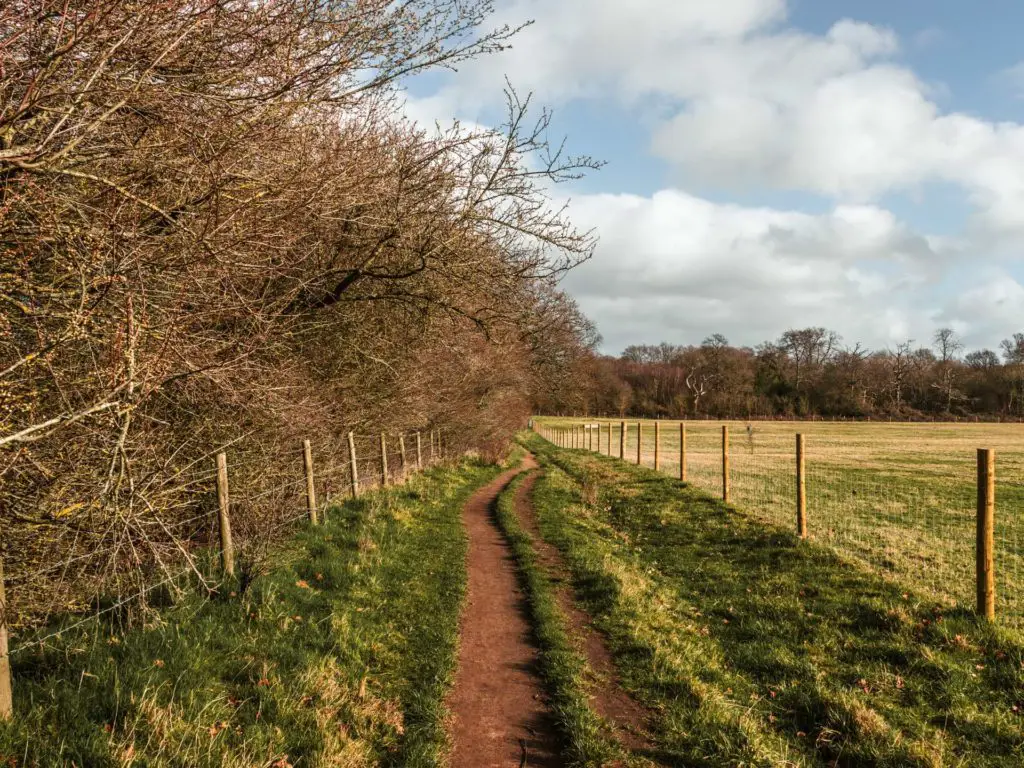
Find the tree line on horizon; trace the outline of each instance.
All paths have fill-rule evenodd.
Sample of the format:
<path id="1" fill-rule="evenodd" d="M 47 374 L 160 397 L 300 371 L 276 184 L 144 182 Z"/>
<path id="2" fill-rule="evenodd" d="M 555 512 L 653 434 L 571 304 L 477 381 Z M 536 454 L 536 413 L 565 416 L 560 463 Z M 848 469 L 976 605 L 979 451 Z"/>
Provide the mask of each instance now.
<path id="1" fill-rule="evenodd" d="M 860 344 L 844 345 L 839 334 L 822 327 L 786 330 L 778 339 L 752 347 L 732 346 L 722 334 L 709 335 L 700 345 L 631 345 L 618 356 L 592 356 L 580 359 L 575 371 L 577 386 L 573 392 L 554 393 L 536 404 L 540 413 L 659 418 L 823 418 L 929 420 L 958 419 L 1018 419 L 1024 417 L 1024 333 L 1015 333 L 1001 343 L 999 351 L 985 349 L 964 353 L 964 345 L 952 328 L 937 329 L 928 345 L 916 345 L 911 339 L 882 350 L 869 350 Z"/>

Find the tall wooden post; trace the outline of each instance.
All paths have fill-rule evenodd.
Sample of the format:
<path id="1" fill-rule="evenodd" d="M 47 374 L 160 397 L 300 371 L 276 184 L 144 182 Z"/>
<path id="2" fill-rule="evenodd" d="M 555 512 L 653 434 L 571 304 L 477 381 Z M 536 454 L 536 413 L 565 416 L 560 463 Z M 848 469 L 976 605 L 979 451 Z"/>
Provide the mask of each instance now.
<path id="1" fill-rule="evenodd" d="M 660 471 L 660 421 L 655 421 L 655 433 L 654 456 L 654 467 L 655 471 Z"/>
<path id="2" fill-rule="evenodd" d="M 607 425 L 607 454 L 609 457 L 612 456 L 612 425 L 610 421 Z"/>
<path id="3" fill-rule="evenodd" d="M 404 440 L 404 435 L 399 435 L 399 445 L 401 465 L 401 480 L 404 482 L 407 476 L 407 457 L 406 448 Z"/>
<path id="4" fill-rule="evenodd" d="M 977 565 L 976 569 L 977 581 L 977 614 L 989 620 L 995 619 L 994 546 L 995 487 L 995 451 L 990 449 L 977 449 Z"/>
<path id="5" fill-rule="evenodd" d="M 223 572 L 228 576 L 234 576 L 234 556 L 229 513 L 229 495 L 227 461 L 225 453 L 217 453 L 217 485 L 219 530 L 221 545 L 221 559 Z"/>
<path id="6" fill-rule="evenodd" d="M 642 422 L 637 421 L 637 426 L 638 430 L 637 447 L 637 457 L 636 462 L 638 466 L 642 464 Z"/>
<path id="7" fill-rule="evenodd" d="M 3 561 L 0 557 L 0 721 L 8 720 L 12 717 L 13 709 L 13 696 L 9 652 L 7 606 L 4 582 Z"/>
<path id="8" fill-rule="evenodd" d="M 314 525 L 318 525 L 318 519 L 315 488 L 313 463 L 311 447 L 311 442 L 307 439 L 303 441 L 303 453 L 306 482 L 307 509 L 310 522 Z"/>
<path id="9" fill-rule="evenodd" d="M 351 494 L 353 498 L 357 498 L 359 494 L 359 480 L 356 451 L 353 431 L 348 432 L 348 442 L 350 457 Z"/>
<path id="10" fill-rule="evenodd" d="M 383 432 L 380 435 L 380 450 L 381 472 L 381 486 L 384 487 L 388 485 L 389 475 L 388 468 L 386 444 L 386 438 Z"/>
<path id="11" fill-rule="evenodd" d="M 796 470 L 797 534 L 801 539 L 807 539 L 806 500 L 805 464 L 805 440 L 803 434 L 796 434 Z"/>
<path id="12" fill-rule="evenodd" d="M 594 449 L 594 425 L 589 423 L 588 428 L 588 450 L 592 452 Z"/>
<path id="13" fill-rule="evenodd" d="M 627 432 L 627 423 L 622 420 L 620 428 L 620 451 L 619 458 L 624 461 L 625 455 Z"/>
<path id="14" fill-rule="evenodd" d="M 729 503 L 729 439 L 728 426 L 723 424 L 722 429 L 722 497 L 724 502 Z"/>
<path id="15" fill-rule="evenodd" d="M 685 422 L 680 422 L 680 480 L 684 482 L 687 480 L 686 442 L 686 427 Z"/>
<path id="16" fill-rule="evenodd" d="M 430 442 L 430 462 L 432 465 L 435 461 L 435 451 L 434 430 L 432 429 L 429 434 Z"/>
<path id="17" fill-rule="evenodd" d="M 422 471 L 423 466 L 422 459 L 422 454 L 421 433 L 417 430 L 416 435 L 417 466 L 417 471 Z"/>

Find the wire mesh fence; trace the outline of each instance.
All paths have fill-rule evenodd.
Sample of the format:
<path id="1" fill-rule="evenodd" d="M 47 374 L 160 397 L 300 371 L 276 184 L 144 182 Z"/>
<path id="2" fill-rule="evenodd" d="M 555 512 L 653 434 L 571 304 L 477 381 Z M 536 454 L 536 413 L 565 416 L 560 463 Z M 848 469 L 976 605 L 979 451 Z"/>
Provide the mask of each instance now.
<path id="1" fill-rule="evenodd" d="M 978 448 L 994 449 L 996 510 L 994 530 L 995 580 L 999 615 L 1008 623 L 1024 626 L 1024 426 L 1016 424 L 925 424 L 686 421 L 649 421 L 596 419 L 587 421 L 548 419 L 537 422 L 558 445 L 590 447 L 588 438 L 565 439 L 574 429 L 605 436 L 595 444 L 605 454 L 666 472 L 720 499 L 727 491 L 729 503 L 765 524 L 797 530 L 797 433 L 805 435 L 804 482 L 808 536 L 848 560 L 947 605 L 975 606 L 977 593 Z M 723 455 L 723 427 L 727 428 L 727 461 Z"/>
<path id="2" fill-rule="evenodd" d="M 38 648 L 82 624 L 138 604 L 160 588 L 176 589 L 189 579 L 213 588 L 219 579 L 216 555 L 224 549 L 220 519 L 222 499 L 219 494 L 218 461 L 223 461 L 227 471 L 226 498 L 232 548 L 236 557 L 254 559 L 281 540 L 298 522 L 322 515 L 337 501 L 381 486 L 400 483 L 445 458 L 440 430 L 428 429 L 381 434 L 339 433 L 320 440 L 294 446 L 266 445 L 251 435 L 231 442 L 195 461 L 140 480 L 130 508 L 113 515 L 110 509 L 97 509 L 97 525 L 48 525 L 44 536 L 23 527 L 8 533 L 6 545 L 19 553 L 0 574 L 6 593 L 0 599 L 0 630 L 7 629 L 9 648 L 0 648 L 0 658 L 13 657 L 30 648 Z"/>

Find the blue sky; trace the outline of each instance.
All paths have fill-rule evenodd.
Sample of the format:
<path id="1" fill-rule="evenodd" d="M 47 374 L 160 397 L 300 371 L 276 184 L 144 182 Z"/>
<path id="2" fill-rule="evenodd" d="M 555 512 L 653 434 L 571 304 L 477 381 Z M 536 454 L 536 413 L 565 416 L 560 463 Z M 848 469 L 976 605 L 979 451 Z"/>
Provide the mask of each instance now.
<path id="1" fill-rule="evenodd" d="M 992 346 L 1024 326 L 1024 54 L 1019 45 L 1024 3 L 927 0 L 689 0 L 498 0 L 496 21 L 534 21 L 507 52 L 464 65 L 458 73 L 427 76 L 409 83 L 409 114 L 423 120 L 454 118 L 489 125 L 499 120 L 503 78 L 555 110 L 554 131 L 567 136 L 571 150 L 607 160 L 605 169 L 557 193 L 570 196 L 574 222 L 596 229 L 601 240 L 593 259 L 572 272 L 563 283 L 597 324 L 611 353 L 630 343 L 696 343 L 716 331 L 743 345 L 773 338 L 788 328 L 824 324 L 846 339 L 882 349 L 910 338 L 926 345 L 937 326 L 952 325 L 971 348 Z"/>

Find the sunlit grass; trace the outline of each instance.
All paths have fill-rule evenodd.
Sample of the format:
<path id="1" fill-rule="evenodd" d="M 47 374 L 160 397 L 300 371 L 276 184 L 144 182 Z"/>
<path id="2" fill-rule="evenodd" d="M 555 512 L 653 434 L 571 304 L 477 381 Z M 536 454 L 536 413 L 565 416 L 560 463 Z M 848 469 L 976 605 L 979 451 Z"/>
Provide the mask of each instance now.
<path id="1" fill-rule="evenodd" d="M 1024 424 L 940 424 L 809 422 L 731 422 L 687 421 L 687 481 L 716 497 L 722 493 L 721 426 L 730 427 L 730 502 L 773 525 L 796 527 L 795 434 L 805 434 L 807 503 L 810 536 L 892 580 L 914 587 L 951 604 L 970 606 L 974 598 L 976 479 L 976 448 L 995 449 L 997 469 L 996 560 L 997 608 L 1004 621 L 1024 624 Z M 661 421 L 660 470 L 678 477 L 680 462 L 679 422 Z M 612 425 L 612 455 L 619 455 L 620 420 L 537 419 L 538 425 L 560 427 L 586 423 L 601 424 L 601 452 L 608 453 L 607 425 Z M 654 421 L 643 421 L 643 465 L 654 467 Z M 637 420 L 627 421 L 626 461 L 636 462 Z"/>
<path id="2" fill-rule="evenodd" d="M 122 634 L 115 625 L 94 621 L 59 638 L 44 651 L 30 650 L 14 657 L 15 716 L 9 725 L 0 725 L 0 763 L 22 766 L 245 766 L 430 766 L 442 764 L 447 745 L 444 699 L 454 672 L 459 616 L 465 583 L 465 540 L 460 509 L 471 491 L 497 473 L 494 467 L 468 464 L 455 469 L 436 468 L 403 487 L 375 493 L 330 510 L 327 525 L 302 530 L 288 547 L 281 548 L 276 566 L 241 595 L 229 595 L 230 585 L 214 600 L 187 586 L 180 600 L 152 613 L 147 625 Z"/>
<path id="3" fill-rule="evenodd" d="M 607 635 L 627 687 L 661 715 L 657 736 L 659 743 L 685 765 L 1016 766 L 1024 759 L 1022 726 L 1024 650 L 1019 630 L 978 621 L 969 611 L 934 601 L 928 591 L 899 586 L 858 560 L 841 558 L 824 542 L 800 542 L 790 530 L 742 509 L 727 507 L 696 488 L 644 469 L 583 452 L 560 450 L 532 435 L 527 439 L 547 470 L 534 495 L 543 535 L 563 551 L 586 606 Z"/>

